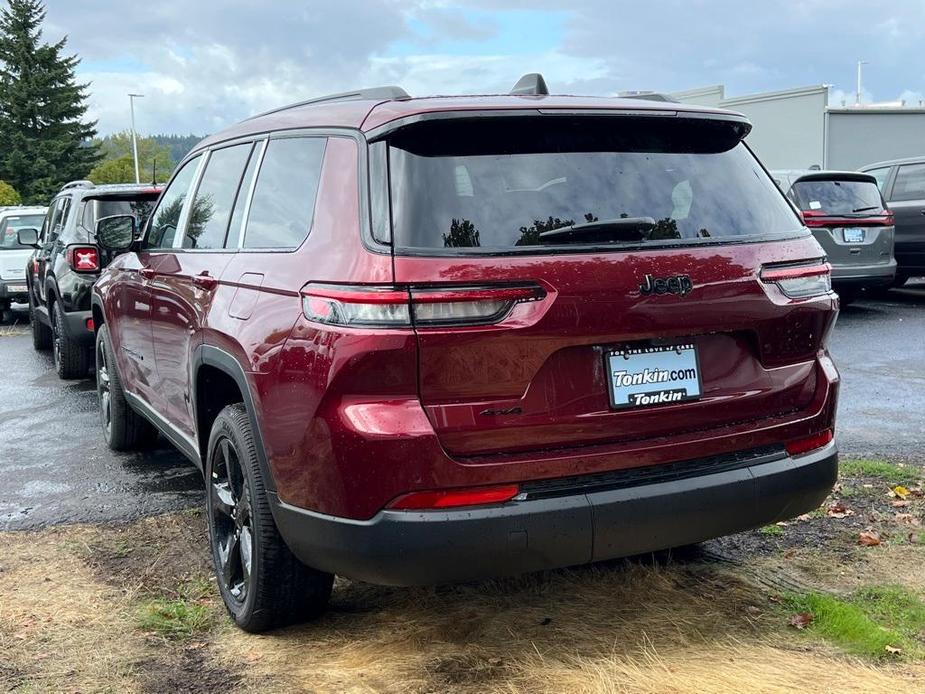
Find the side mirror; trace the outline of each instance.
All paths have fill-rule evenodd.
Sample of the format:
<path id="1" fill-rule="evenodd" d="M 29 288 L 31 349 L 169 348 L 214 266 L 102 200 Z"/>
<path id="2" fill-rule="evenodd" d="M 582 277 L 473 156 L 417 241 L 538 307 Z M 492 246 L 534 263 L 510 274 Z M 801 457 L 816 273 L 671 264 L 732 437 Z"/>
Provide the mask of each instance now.
<path id="1" fill-rule="evenodd" d="M 135 241 L 136 227 L 136 218 L 132 215 L 115 215 L 102 218 L 97 221 L 95 234 L 97 244 L 105 250 L 119 252 L 128 250 Z"/>
<path id="2" fill-rule="evenodd" d="M 38 238 L 38 230 L 34 228 L 29 227 L 19 229 L 17 235 L 17 241 L 19 245 L 37 248 L 39 247 Z"/>

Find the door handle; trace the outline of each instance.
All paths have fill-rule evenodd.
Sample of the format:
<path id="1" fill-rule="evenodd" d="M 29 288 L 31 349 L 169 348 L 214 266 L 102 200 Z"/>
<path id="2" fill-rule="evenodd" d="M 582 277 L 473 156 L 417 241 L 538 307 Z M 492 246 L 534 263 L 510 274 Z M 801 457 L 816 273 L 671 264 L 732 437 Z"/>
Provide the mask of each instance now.
<path id="1" fill-rule="evenodd" d="M 193 285 L 204 290 L 209 291 L 213 290 L 218 285 L 218 280 L 210 276 L 207 271 L 192 277 L 192 281 Z"/>
<path id="2" fill-rule="evenodd" d="M 146 268 L 141 268 L 138 272 L 141 277 L 146 280 L 151 280 L 156 276 L 156 272 L 151 268 L 144 267 Z"/>

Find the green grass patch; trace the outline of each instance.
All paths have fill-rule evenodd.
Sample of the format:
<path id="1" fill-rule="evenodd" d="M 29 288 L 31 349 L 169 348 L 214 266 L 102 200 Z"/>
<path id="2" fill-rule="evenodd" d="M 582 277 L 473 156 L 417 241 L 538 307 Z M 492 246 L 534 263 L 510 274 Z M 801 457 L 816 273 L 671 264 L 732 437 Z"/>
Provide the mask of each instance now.
<path id="1" fill-rule="evenodd" d="M 778 536 L 784 534 L 784 527 L 775 524 L 759 527 L 759 532 L 766 535 L 773 536 Z"/>
<path id="2" fill-rule="evenodd" d="M 917 596 L 900 586 L 870 586 L 859 590 L 846 598 L 816 593 L 789 595 L 786 600 L 786 607 L 793 613 L 810 612 L 814 617 L 807 630 L 843 648 L 850 653 L 875 658 L 895 657 L 888 652 L 888 647 L 901 649 L 903 657 L 917 659 L 925 658 L 925 648 L 920 640 L 925 628 L 925 603 Z"/>
<path id="3" fill-rule="evenodd" d="M 895 485 L 913 482 L 921 478 L 922 474 L 919 469 L 911 466 L 901 466 L 887 461 L 871 459 L 849 459 L 840 462 L 840 472 L 842 476 L 878 478 Z"/>
<path id="4" fill-rule="evenodd" d="M 198 579 L 179 586 L 177 590 L 149 600 L 142 604 L 138 612 L 138 626 L 144 631 L 153 632 L 167 638 L 178 639 L 188 638 L 210 630 L 214 623 L 214 615 L 208 600 L 212 587 L 207 579 Z"/>

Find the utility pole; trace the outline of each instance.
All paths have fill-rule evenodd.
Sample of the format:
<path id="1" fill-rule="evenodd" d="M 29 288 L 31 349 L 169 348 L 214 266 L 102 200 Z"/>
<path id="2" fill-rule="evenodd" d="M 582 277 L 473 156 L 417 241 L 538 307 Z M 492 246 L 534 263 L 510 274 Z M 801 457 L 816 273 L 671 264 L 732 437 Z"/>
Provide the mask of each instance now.
<path id="1" fill-rule="evenodd" d="M 135 181 L 136 185 L 140 183 L 140 177 L 137 144 L 137 138 L 135 125 L 134 104 L 134 98 L 143 98 L 144 94 L 138 94 L 130 93 L 128 95 L 130 99 L 131 123 L 131 128 Z"/>
<path id="2" fill-rule="evenodd" d="M 859 59 L 857 62 L 857 81 L 856 102 L 856 106 L 861 106 L 862 82 L 862 65 L 868 64 L 868 61 L 863 61 Z"/>

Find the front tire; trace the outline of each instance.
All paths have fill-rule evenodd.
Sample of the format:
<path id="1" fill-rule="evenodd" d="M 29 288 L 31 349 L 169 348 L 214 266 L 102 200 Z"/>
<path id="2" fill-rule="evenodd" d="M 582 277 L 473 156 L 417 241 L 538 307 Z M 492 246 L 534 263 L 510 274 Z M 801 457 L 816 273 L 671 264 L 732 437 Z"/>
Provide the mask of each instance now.
<path id="1" fill-rule="evenodd" d="M 303 621 L 320 614 L 328 604 L 334 576 L 302 565 L 282 539 L 273 519 L 261 472 L 249 417 L 243 403 L 226 406 L 216 417 L 209 440 L 206 473 L 209 535 L 217 581 L 226 608 L 237 625 L 247 632 L 259 632 Z"/>
<path id="2" fill-rule="evenodd" d="M 97 332 L 95 349 L 97 390 L 100 406 L 100 413 L 106 442 L 110 449 L 117 451 L 128 451 L 146 447 L 157 439 L 157 431 L 153 425 L 131 408 L 126 399 L 113 354 L 112 346 L 107 326 L 103 323 Z"/>
<path id="3" fill-rule="evenodd" d="M 89 357 L 88 350 L 64 334 L 62 327 L 65 321 L 65 315 L 61 305 L 61 301 L 54 301 L 52 305 L 52 345 L 55 368 L 60 378 L 64 380 L 82 379 L 87 376 L 89 369 Z"/>
<path id="4" fill-rule="evenodd" d="M 30 295 L 30 309 L 29 314 L 33 348 L 37 351 L 47 351 L 52 345 L 52 334 L 50 328 L 42 322 L 37 313 Z"/>

